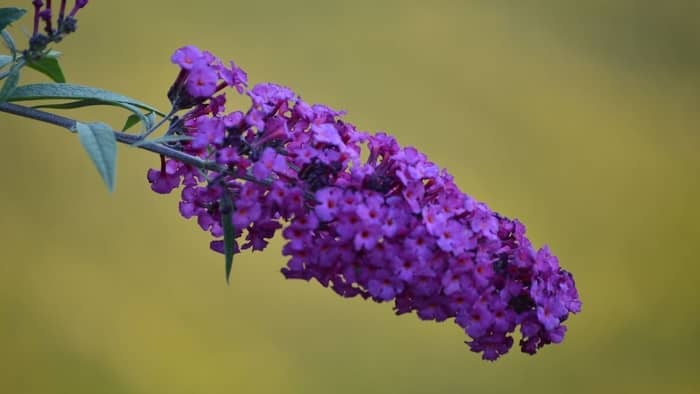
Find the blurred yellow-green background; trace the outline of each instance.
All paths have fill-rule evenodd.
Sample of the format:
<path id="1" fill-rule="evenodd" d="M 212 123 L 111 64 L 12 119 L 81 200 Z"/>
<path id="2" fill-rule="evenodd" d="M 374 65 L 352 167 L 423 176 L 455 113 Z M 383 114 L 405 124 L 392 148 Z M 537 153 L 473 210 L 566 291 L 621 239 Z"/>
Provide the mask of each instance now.
<path id="1" fill-rule="evenodd" d="M 388 130 L 405 145 L 415 145 L 453 173 L 462 189 L 508 216 L 521 218 L 536 245 L 547 243 L 576 277 L 585 310 L 570 320 L 567 340 L 532 357 L 514 351 L 494 364 L 483 362 L 461 342 L 466 338 L 456 325 L 420 322 L 415 316 L 393 316 L 390 305 L 342 299 L 314 282 L 285 281 L 278 270 L 285 263 L 277 241 L 264 253 L 238 255 L 230 287 L 225 286 L 222 257 L 207 250 L 209 237 L 177 214 L 177 194 L 164 197 L 151 192 L 145 180 L 146 169 L 157 164 L 156 156 L 120 145 L 117 191 L 109 195 L 73 134 L 0 113 L 3 152 L 0 156 L 0 382 L 1 393 L 463 393 L 588 393 L 593 392 L 700 393 L 698 300 L 700 223 L 700 134 L 700 2 L 696 1 L 598 0 L 576 1 L 213 1 L 124 1 L 93 1 L 80 15 L 78 33 L 59 45 L 68 81 L 114 90 L 166 108 L 165 93 L 178 70 L 168 62 L 173 48 L 195 43 L 243 66 L 253 82 L 275 81 L 292 87 L 307 100 L 349 110 L 349 119 L 363 130 Z M 77 112 L 81 120 L 105 120 L 119 128 L 126 115 L 106 110 Z M 32 27 L 27 17 L 12 30 L 19 35 Z M 31 6 L 29 1 L 2 0 L 2 5 Z M 25 73 L 24 83 L 42 79 Z"/>

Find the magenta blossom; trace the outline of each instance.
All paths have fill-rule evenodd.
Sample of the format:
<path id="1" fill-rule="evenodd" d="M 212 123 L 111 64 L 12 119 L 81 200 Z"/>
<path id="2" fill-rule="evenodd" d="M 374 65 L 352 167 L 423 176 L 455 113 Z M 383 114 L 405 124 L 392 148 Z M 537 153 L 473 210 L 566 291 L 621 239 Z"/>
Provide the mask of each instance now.
<path id="1" fill-rule="evenodd" d="M 309 105 L 291 90 L 277 84 L 260 84 L 246 91 L 247 75 L 231 62 L 229 69 L 207 52 L 191 47 L 182 47 L 171 58 L 182 70 L 169 94 L 176 108 L 189 109 L 171 131 L 191 138 L 173 145 L 185 152 L 222 166 L 215 170 L 201 170 L 170 159 L 160 170 L 149 170 L 148 179 L 154 191 L 165 193 L 182 184 L 180 211 L 185 218 L 196 217 L 201 228 L 213 235 L 212 250 L 223 252 L 221 217 L 232 220 L 235 234 L 234 250 L 263 250 L 279 228 L 286 242 L 281 252 L 289 258 L 282 272 L 287 279 L 315 280 L 344 297 L 359 296 L 379 302 L 392 301 L 397 315 L 415 311 L 420 320 L 453 321 L 469 336 L 468 347 L 490 361 L 508 352 L 514 343 L 513 334 L 519 327 L 521 351 L 532 354 L 546 344 L 562 342 L 566 328 L 563 323 L 582 308 L 572 275 L 562 269 L 547 247 L 536 250 L 525 236 L 525 227 L 518 221 L 504 217 L 459 190 L 451 175 L 413 147 L 402 147 L 391 135 L 363 133 L 341 117 L 345 114 L 322 105 Z M 216 93 L 226 85 L 251 98 L 249 109 L 225 112 L 225 95 Z M 224 196 L 231 196 L 233 210 L 225 209 Z"/>

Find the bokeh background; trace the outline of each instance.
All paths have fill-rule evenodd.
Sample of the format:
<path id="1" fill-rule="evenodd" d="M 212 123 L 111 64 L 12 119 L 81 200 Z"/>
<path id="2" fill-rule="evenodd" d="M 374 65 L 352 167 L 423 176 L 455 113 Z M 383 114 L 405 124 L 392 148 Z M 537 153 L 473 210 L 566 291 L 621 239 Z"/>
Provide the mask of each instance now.
<path id="1" fill-rule="evenodd" d="M 483 362 L 461 342 L 466 338 L 456 325 L 420 322 L 415 316 L 393 316 L 390 305 L 343 299 L 314 282 L 285 281 L 278 270 L 285 263 L 277 241 L 266 252 L 236 256 L 231 287 L 225 285 L 222 257 L 207 250 L 209 237 L 177 214 L 177 195 L 161 196 L 150 192 L 144 172 L 158 160 L 150 153 L 119 146 L 117 192 L 109 194 L 74 136 L 54 127 L 0 114 L 3 151 L 0 164 L 0 393 L 386 393 L 479 392 L 588 393 L 593 392 L 700 393 L 698 291 L 699 198 L 700 3 L 696 1 L 606 0 L 568 1 L 197 1 L 122 1 L 94 1 L 80 13 L 79 32 L 61 44 L 64 70 L 70 82 L 100 86 L 167 108 L 165 93 L 178 70 L 168 62 L 173 48 L 195 43 L 243 66 L 253 82 L 274 81 L 291 87 L 308 100 L 348 110 L 350 120 L 363 130 L 387 130 L 404 144 L 417 146 L 438 164 L 451 170 L 461 188 L 505 215 L 522 219 L 536 245 L 547 243 L 576 277 L 585 310 L 570 320 L 567 340 L 532 357 L 514 351 L 494 364 Z M 120 128 L 126 115 L 112 110 L 76 112 L 83 120 L 105 120 Z M 12 30 L 18 34 L 32 27 L 28 17 Z M 30 1 L 2 0 L 1 4 L 29 6 Z M 23 83 L 42 80 L 26 72 Z"/>

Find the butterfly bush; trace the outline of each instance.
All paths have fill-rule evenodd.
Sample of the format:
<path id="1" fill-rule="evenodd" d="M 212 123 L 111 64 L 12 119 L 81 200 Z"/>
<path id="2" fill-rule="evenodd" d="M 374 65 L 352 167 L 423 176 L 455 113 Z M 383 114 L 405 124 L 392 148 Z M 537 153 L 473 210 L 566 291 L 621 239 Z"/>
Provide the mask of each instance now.
<path id="1" fill-rule="evenodd" d="M 568 314 L 580 312 L 581 305 L 572 275 L 560 267 L 558 260 L 547 247 L 536 249 L 527 238 L 523 223 L 503 216 L 459 190 L 452 176 L 413 147 L 403 147 L 388 133 L 364 133 L 342 118 L 346 114 L 323 105 L 307 103 L 289 88 L 268 82 L 248 88 L 246 73 L 232 62 L 226 64 L 208 52 L 189 46 L 178 49 L 171 59 L 181 70 L 168 94 L 175 108 L 188 111 L 172 121 L 168 134 L 183 138 L 169 144 L 191 155 L 217 162 L 218 170 L 202 170 L 162 156 L 160 168 L 148 170 L 147 177 L 153 191 L 166 194 L 182 186 L 179 213 L 186 218 L 196 218 L 199 227 L 212 235 L 211 250 L 224 253 L 222 218 L 232 222 L 235 234 L 234 252 L 263 250 L 279 229 L 285 241 L 282 252 L 289 259 L 280 272 L 288 279 L 314 280 L 343 297 L 360 297 L 378 302 L 393 301 L 395 314 L 416 313 L 419 319 L 441 321 L 452 319 L 472 339 L 466 342 L 472 351 L 481 353 L 484 360 L 495 360 L 513 347 L 513 333 L 519 326 L 521 351 L 532 355 L 544 345 L 563 341 Z M 250 99 L 250 108 L 226 112 L 226 87 Z"/>

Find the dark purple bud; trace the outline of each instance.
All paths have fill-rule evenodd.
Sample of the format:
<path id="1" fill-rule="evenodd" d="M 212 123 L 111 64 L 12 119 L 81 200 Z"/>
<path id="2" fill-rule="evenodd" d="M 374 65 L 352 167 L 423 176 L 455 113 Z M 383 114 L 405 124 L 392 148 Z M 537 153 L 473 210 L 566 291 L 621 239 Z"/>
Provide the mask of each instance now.
<path id="1" fill-rule="evenodd" d="M 53 34 L 52 21 L 52 14 L 51 9 L 47 8 L 43 10 L 42 10 L 39 15 L 41 20 L 45 23 L 45 27 L 44 29 L 46 33 L 50 36 Z"/>
<path id="2" fill-rule="evenodd" d="M 51 10 L 49 9 L 45 9 L 41 11 L 40 11 L 39 15 L 41 20 L 45 21 L 46 22 L 50 22 L 51 18 Z"/>
<path id="3" fill-rule="evenodd" d="M 35 34 L 30 38 L 29 45 L 29 50 L 32 52 L 41 52 L 46 48 L 50 41 L 49 37 L 45 35 L 41 34 Z"/>
<path id="4" fill-rule="evenodd" d="M 70 17 L 74 17 L 78 10 L 83 8 L 87 5 L 88 1 L 89 0 L 76 0 L 75 4 L 73 8 L 69 14 Z"/>
<path id="5" fill-rule="evenodd" d="M 65 34 L 67 34 L 75 32 L 77 28 L 77 21 L 74 17 L 70 16 L 67 16 L 63 21 L 63 23 L 61 27 L 61 32 Z"/>
<path id="6" fill-rule="evenodd" d="M 38 32 L 38 27 L 40 15 L 40 10 L 43 5 L 43 1 L 39 0 L 33 0 L 32 3 L 34 6 L 35 11 L 34 18 L 33 31 L 33 35 L 36 35 Z"/>

